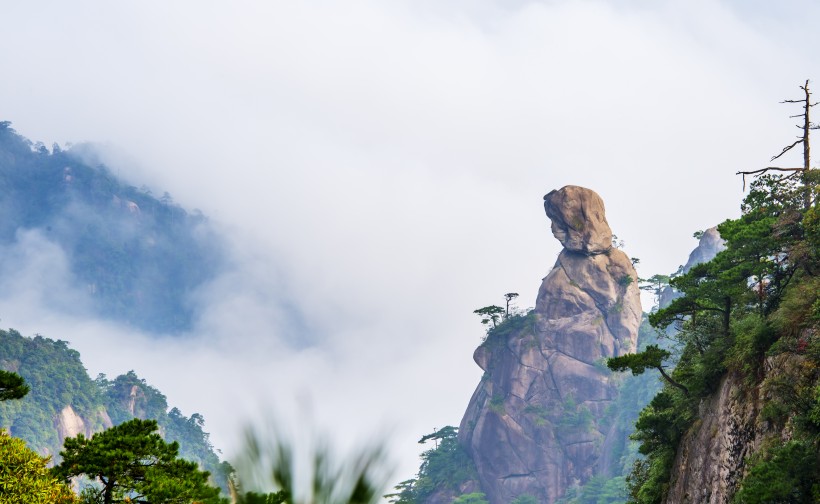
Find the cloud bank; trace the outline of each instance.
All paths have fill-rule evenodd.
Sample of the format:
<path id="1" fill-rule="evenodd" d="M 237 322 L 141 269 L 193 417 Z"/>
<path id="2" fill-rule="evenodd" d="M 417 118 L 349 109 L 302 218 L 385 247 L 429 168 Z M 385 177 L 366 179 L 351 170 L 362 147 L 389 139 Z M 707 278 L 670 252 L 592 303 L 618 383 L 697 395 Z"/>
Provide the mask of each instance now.
<path id="1" fill-rule="evenodd" d="M 818 7 L 807 1 L 774 5 L 752 2 L 459 1 L 239 2 L 110 3 L 82 1 L 49 3 L 47 9 L 21 3 L 6 8 L 0 27 L 14 48 L 0 55 L 5 76 L 0 83 L 0 109 L 22 135 L 48 143 L 98 141 L 111 170 L 132 183 L 170 192 L 183 207 L 202 209 L 231 240 L 234 265 L 197 295 L 201 314 L 196 329 L 181 339 L 158 338 L 84 316 L 82 295 L 76 292 L 77 311 L 46 295 L 72 285 L 59 254 L 33 236 L 21 236 L 0 302 L 1 321 L 24 332 L 68 340 L 82 353 L 91 372 L 121 373 L 133 368 L 188 414 L 201 411 L 217 445 L 230 453 L 247 418 L 310 416 L 344 443 L 387 431 L 402 480 L 416 469 L 417 438 L 437 427 L 458 422 L 481 373 L 470 357 L 483 332 L 471 310 L 501 301 L 504 292 L 517 291 L 523 306 L 534 303 L 537 287 L 560 251 L 541 207 L 542 194 L 570 183 L 597 190 L 606 202 L 609 222 L 631 256 L 639 257 L 642 276 L 675 270 L 695 244 L 691 233 L 738 214 L 742 188 L 735 171 L 763 166 L 795 133 L 787 116 L 796 112 L 777 102 L 797 95 L 799 83 L 820 73 L 812 53 Z"/>

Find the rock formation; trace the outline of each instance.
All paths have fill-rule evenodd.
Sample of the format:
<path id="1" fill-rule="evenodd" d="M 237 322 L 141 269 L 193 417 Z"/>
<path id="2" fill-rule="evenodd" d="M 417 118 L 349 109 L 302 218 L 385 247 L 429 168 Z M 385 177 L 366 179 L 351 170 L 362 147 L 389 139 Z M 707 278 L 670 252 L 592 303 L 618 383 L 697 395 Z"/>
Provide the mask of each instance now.
<path id="1" fill-rule="evenodd" d="M 616 396 L 616 386 L 603 360 L 635 349 L 641 314 L 637 275 L 627 255 L 612 246 L 612 233 L 606 220 L 603 202 L 595 192 L 581 187 L 568 186 L 544 196 L 545 211 L 552 222 L 552 232 L 564 247 L 553 269 L 543 280 L 534 310 L 525 316 L 510 317 L 489 333 L 486 341 L 475 351 L 474 358 L 485 374 L 473 395 L 460 426 L 459 440 L 474 460 L 482 489 L 492 504 L 507 504 L 522 495 L 532 495 L 540 503 L 552 504 L 572 485 L 586 482 L 602 465 L 602 447 L 614 433 L 606 421 L 607 408 Z"/>
<path id="2" fill-rule="evenodd" d="M 725 244 L 715 226 L 706 230 L 700 238 L 698 245 L 690 254 L 686 264 L 681 267 L 680 271 L 684 273 L 688 272 L 691 268 L 698 264 L 710 261 L 721 251 L 725 249 Z M 671 301 L 680 295 L 675 290 L 668 286 L 660 293 L 659 304 L 662 307 L 668 306 Z"/>
<path id="3" fill-rule="evenodd" d="M 687 263 L 683 267 L 684 272 L 688 271 L 697 264 L 707 262 L 714 258 L 719 252 L 725 249 L 725 243 L 718 232 L 716 227 L 712 227 L 703 232 L 699 240 L 698 246 L 690 253 Z"/>
<path id="4" fill-rule="evenodd" d="M 54 423 L 56 428 L 60 446 L 62 446 L 66 437 L 75 437 L 79 434 L 82 434 L 89 439 L 95 432 L 99 431 L 100 426 L 104 429 L 111 428 L 113 424 L 105 409 L 101 407 L 96 414 L 97 418 L 85 419 L 75 411 L 71 405 L 66 405 L 56 416 Z"/>

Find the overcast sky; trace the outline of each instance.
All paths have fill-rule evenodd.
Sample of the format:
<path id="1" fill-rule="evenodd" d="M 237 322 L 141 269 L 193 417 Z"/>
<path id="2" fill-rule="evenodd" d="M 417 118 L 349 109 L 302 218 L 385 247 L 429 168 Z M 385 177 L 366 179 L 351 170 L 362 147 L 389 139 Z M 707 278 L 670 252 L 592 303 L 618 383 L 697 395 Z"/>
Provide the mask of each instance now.
<path id="1" fill-rule="evenodd" d="M 232 242 L 234 267 L 196 295 L 202 315 L 194 331 L 180 340 L 143 334 L 76 315 L 48 295 L 72 282 L 59 250 L 28 234 L 17 250 L 30 260 L 6 279 L 0 306 L 2 326 L 70 341 L 82 354 L 90 373 L 120 374 L 133 368 L 186 413 L 201 412 L 216 444 L 230 454 L 246 421 L 269 416 L 312 423 L 344 444 L 375 434 L 386 437 L 397 464 L 396 481 L 410 477 L 418 467 L 416 440 L 434 428 L 459 422 L 481 373 L 470 357 L 483 332 L 473 309 L 503 302 L 503 292 L 520 292 L 520 307 L 533 306 L 539 285 L 560 251 L 542 207 L 542 195 L 569 183 L 593 188 L 604 198 L 609 222 L 630 256 L 640 258 L 640 275 L 673 272 L 696 244 L 691 234 L 738 215 L 742 191 L 737 171 L 762 167 L 798 134 L 787 115 L 801 112 L 777 102 L 801 96 L 800 83 L 820 76 L 819 6 L 813 1 L 608 1 L 382 0 L 109 2 L 76 0 L 8 3 L 0 19 L 5 48 L 0 52 L 0 117 L 32 141 L 101 144 L 112 171 L 135 185 L 169 192 L 183 207 L 201 209 Z M 783 164 L 799 166 L 799 157 L 782 158 Z"/>

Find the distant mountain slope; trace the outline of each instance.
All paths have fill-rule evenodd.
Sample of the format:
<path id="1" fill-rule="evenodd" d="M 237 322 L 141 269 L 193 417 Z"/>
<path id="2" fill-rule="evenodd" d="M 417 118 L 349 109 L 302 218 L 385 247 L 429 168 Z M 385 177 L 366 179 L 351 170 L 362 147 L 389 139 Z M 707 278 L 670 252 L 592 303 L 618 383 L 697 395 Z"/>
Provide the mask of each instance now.
<path id="1" fill-rule="evenodd" d="M 22 230 L 37 230 L 64 251 L 78 285 L 90 294 L 96 315 L 124 322 L 144 330 L 160 332 L 178 332 L 190 328 L 194 312 L 189 299 L 192 291 L 211 278 L 223 261 L 222 246 L 202 215 L 192 215 L 173 203 L 167 194 L 158 200 L 147 191 L 123 184 L 104 166 L 90 166 L 71 150 L 62 150 L 56 145 L 50 150 L 17 134 L 6 121 L 0 124 L 0 245 L 14 244 Z"/>
<path id="2" fill-rule="evenodd" d="M 166 398 L 160 391 L 149 385 L 132 371 L 111 380 L 102 375 L 93 380 L 89 377 L 77 351 L 70 348 L 67 342 L 36 336 L 32 338 L 24 337 L 14 330 L 0 331 L 0 369 L 16 372 L 25 378 L 31 389 L 28 395 L 20 400 L 0 402 L 0 427 L 6 428 L 13 436 L 23 439 L 33 449 L 44 455 L 53 455 L 57 460 L 65 438 L 82 433 L 86 436 L 134 418 L 158 420 L 160 432 L 167 441 L 178 441 L 180 445 L 180 457 L 197 462 L 212 474 L 216 484 L 227 490 L 228 466 L 222 463 L 210 443 L 208 434 L 203 430 L 205 420 L 197 412 L 186 418 L 176 407 L 169 410 Z"/>

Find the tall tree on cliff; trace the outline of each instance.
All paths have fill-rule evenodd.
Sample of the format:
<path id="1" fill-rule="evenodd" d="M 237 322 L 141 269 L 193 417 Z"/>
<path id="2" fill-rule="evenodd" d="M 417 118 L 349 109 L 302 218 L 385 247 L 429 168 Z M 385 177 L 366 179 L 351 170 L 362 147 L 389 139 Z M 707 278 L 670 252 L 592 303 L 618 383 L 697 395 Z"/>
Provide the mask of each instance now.
<path id="1" fill-rule="evenodd" d="M 209 473 L 199 470 L 196 463 L 177 458 L 178 444 L 165 442 L 157 432 L 158 426 L 155 420 L 134 419 L 87 438 L 80 434 L 76 437 L 65 439 L 65 450 L 60 453 L 63 459 L 62 463 L 54 468 L 54 475 L 66 479 L 81 475 L 97 480 L 102 486 L 85 494 L 86 500 L 107 504 L 128 502 L 189 504 L 193 502 L 218 502 L 219 489 L 212 487 L 208 484 Z"/>
<path id="2" fill-rule="evenodd" d="M 803 166 L 788 168 L 770 166 L 757 170 L 736 172 L 743 176 L 744 188 L 746 175 L 758 176 L 772 171 L 793 172 L 782 179 L 799 178 L 803 186 L 803 209 L 808 211 L 815 196 L 815 192 L 809 176 L 810 168 L 810 131 L 820 129 L 818 125 L 811 122 L 810 117 L 811 108 L 815 106 L 820 102 L 811 102 L 811 93 L 809 87 L 809 80 L 806 80 L 804 85 L 798 87 L 804 92 L 804 97 L 798 100 L 787 99 L 780 103 L 794 104 L 801 103 L 804 111 L 800 114 L 789 116 L 793 118 L 802 118 L 802 124 L 795 125 L 803 131 L 796 141 L 784 147 L 780 153 L 772 157 L 770 161 L 776 160 L 798 145 L 802 145 L 803 151 Z"/>
<path id="3" fill-rule="evenodd" d="M 505 317 L 509 317 L 510 315 L 510 305 L 511 301 L 519 296 L 519 294 L 517 293 L 512 292 L 504 294 L 504 297 L 506 301 L 506 308 Z"/>
<path id="4" fill-rule="evenodd" d="M 674 302 L 648 317 L 653 326 L 664 327 L 678 321 L 682 330 L 676 337 L 683 345 L 679 360 L 671 377 L 690 391 L 687 395 L 670 384 L 641 413 L 632 438 L 641 443 L 640 451 L 648 457 L 637 463 L 629 479 L 630 503 L 655 504 L 666 501 L 675 457 L 682 436 L 698 417 L 698 408 L 701 401 L 716 389 L 726 369 L 742 374 L 749 383 L 759 383 L 765 358 L 780 339 L 779 353 L 800 347 L 798 338 L 817 333 L 820 325 L 820 211 L 817 198 L 818 170 L 810 167 L 810 131 L 818 128 L 810 121 L 811 95 L 807 80 L 803 87 L 804 99 L 784 101 L 803 104 L 801 136 L 771 159 L 777 159 L 798 145 L 803 145 L 803 166 L 794 168 L 770 167 L 737 173 L 745 176 L 754 176 L 749 192 L 743 200 L 741 217 L 723 222 L 717 229 L 727 245 L 712 261 L 700 264 L 669 282 L 682 294 Z M 798 499 L 792 491 L 796 485 L 771 485 L 799 473 L 789 468 L 806 467 L 805 459 L 816 461 L 819 436 L 797 441 L 787 450 L 761 451 L 761 457 L 752 459 L 753 465 L 734 502 L 813 502 L 808 490 Z M 792 411 L 784 410 L 784 416 L 794 416 L 795 439 L 809 431 L 800 426 L 811 422 L 799 419 L 803 402 L 810 404 L 813 397 L 803 397 L 795 387 L 783 394 L 793 394 L 802 401 Z M 620 362 L 634 371 L 655 363 L 647 354 L 637 354 Z M 805 390 L 820 390 L 816 378 Z M 820 367 L 820 360 L 814 360 L 807 367 Z M 814 468 L 809 476 L 816 482 Z"/>

